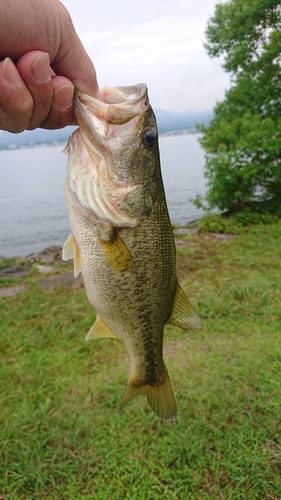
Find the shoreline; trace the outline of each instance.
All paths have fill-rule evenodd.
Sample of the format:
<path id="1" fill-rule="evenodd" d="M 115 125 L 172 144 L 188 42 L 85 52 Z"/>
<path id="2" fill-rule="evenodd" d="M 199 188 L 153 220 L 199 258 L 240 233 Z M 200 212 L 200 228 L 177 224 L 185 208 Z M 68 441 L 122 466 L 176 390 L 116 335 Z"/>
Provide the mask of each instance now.
<path id="1" fill-rule="evenodd" d="M 17 255 L 15 254 L 10 256 L 4 255 L 0 255 L 0 261 L 5 259 L 10 260 L 15 260 L 19 259 L 30 260 L 33 262 L 35 262 L 39 260 L 43 257 L 47 258 L 47 262 L 49 262 L 49 259 L 54 260 L 52 256 L 53 253 L 57 255 L 57 260 L 59 260 L 58 253 L 62 251 L 62 245 L 56 245 L 52 244 L 45 247 L 41 250 L 24 255 Z M 172 228 L 175 239 L 177 235 L 194 234 L 198 233 L 198 223 L 200 219 L 196 219 L 189 222 L 185 225 L 180 225 L 178 226 L 172 225 Z"/>

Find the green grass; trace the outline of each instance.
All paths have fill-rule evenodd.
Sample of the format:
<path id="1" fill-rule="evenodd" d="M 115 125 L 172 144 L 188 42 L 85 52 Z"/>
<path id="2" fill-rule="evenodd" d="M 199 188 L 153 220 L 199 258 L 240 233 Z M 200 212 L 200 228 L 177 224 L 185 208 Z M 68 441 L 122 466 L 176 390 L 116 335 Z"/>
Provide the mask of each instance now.
<path id="1" fill-rule="evenodd" d="M 264 212 L 256 212 L 246 208 L 244 211 L 237 212 L 231 215 L 221 214 L 222 213 L 214 214 L 207 214 L 199 220 L 197 224 L 200 232 L 205 233 L 211 232 L 220 233 L 227 233 L 240 234 L 244 232 L 246 227 L 259 224 L 269 224 L 278 223 L 280 219 L 280 215 Z"/>
<path id="2" fill-rule="evenodd" d="M 180 281 L 195 305 L 203 321 L 203 329 L 188 333 L 168 325 L 165 336 L 165 356 L 178 406 L 178 419 L 176 423 L 163 424 L 153 414 L 144 398 L 138 398 L 129 403 L 121 414 L 116 413 L 129 373 L 128 359 L 123 344 L 111 338 L 87 342 L 83 340 L 96 315 L 88 303 L 83 289 L 59 288 L 47 292 L 38 285 L 36 272 L 21 282 L 30 281 L 30 288 L 25 294 L 0 300 L 0 350 L 1 354 L 0 417 L 0 499 L 23 500 L 124 500 L 190 500 L 218 499 L 223 500 L 276 500 L 281 498 L 281 331 L 281 223 L 267 225 L 257 225 L 228 242 L 207 241 L 203 235 L 187 236 L 187 246 L 179 250 L 178 261 Z"/>

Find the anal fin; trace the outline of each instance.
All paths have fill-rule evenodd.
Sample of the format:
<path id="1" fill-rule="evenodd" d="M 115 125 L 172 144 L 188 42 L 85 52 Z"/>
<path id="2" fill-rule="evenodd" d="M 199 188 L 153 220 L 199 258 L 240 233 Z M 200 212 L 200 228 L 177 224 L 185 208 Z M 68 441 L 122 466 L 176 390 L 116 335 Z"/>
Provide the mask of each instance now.
<path id="1" fill-rule="evenodd" d="M 171 324 L 180 328 L 193 330 L 201 328 L 201 322 L 199 317 L 197 313 L 192 305 L 187 298 L 185 294 L 179 284 L 177 283 L 176 291 L 173 305 L 171 313 L 167 323 Z"/>
<path id="2" fill-rule="evenodd" d="M 97 315 L 96 319 L 86 337 L 86 340 L 88 340 L 105 337 L 116 338 L 115 334 L 111 331 L 100 317 L 101 316 Z"/>

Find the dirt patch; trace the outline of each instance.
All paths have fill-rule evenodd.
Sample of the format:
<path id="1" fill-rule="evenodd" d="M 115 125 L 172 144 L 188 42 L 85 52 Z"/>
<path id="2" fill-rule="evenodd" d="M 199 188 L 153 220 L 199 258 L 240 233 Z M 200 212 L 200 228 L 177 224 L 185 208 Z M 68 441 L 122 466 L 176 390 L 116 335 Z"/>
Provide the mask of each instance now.
<path id="1" fill-rule="evenodd" d="M 178 256 L 177 254 L 176 266 L 177 270 L 177 274 L 179 281 L 180 281 L 188 276 L 188 275 L 192 270 L 191 264 L 191 260 L 189 256 L 184 254 L 179 254 Z"/>
<path id="2" fill-rule="evenodd" d="M 165 359 L 172 358 L 176 356 L 177 351 L 182 349 L 182 343 L 180 342 L 176 343 L 178 344 L 173 343 L 169 343 L 169 344 L 164 346 L 164 357 Z"/>

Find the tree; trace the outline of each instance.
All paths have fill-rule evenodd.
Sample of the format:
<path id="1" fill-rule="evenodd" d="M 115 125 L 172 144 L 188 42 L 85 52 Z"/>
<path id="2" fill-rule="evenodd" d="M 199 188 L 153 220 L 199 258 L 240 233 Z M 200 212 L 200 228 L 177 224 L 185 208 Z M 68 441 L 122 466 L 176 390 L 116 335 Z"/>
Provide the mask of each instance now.
<path id="1" fill-rule="evenodd" d="M 213 118 L 209 125 L 200 127 L 203 135 L 200 141 L 205 151 L 206 164 L 205 169 L 208 190 L 205 199 L 208 208 L 217 207 L 221 210 L 236 212 L 249 207 L 267 211 L 281 210 L 281 11 L 280 0 L 232 0 L 224 4 L 216 5 L 214 16 L 209 21 L 206 32 L 207 38 L 206 49 L 211 57 L 224 56 L 224 69 L 231 74 L 231 88 L 226 92 L 224 101 L 216 105 Z M 197 198 L 197 204 L 203 205 L 204 201 Z"/>

